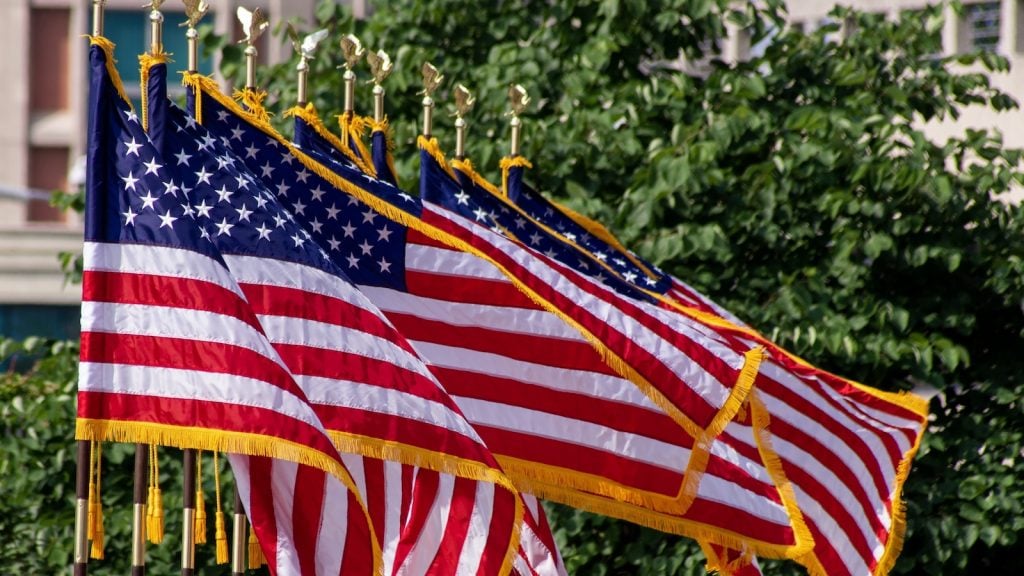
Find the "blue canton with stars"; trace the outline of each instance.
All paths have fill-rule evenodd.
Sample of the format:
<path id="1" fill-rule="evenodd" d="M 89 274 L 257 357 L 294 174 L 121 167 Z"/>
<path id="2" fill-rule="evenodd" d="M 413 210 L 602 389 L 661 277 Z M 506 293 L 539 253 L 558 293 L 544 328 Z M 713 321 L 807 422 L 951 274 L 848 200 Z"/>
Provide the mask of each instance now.
<path id="1" fill-rule="evenodd" d="M 586 275 L 591 276 L 620 293 L 637 299 L 650 300 L 648 296 L 638 291 L 635 287 L 610 273 L 596 262 L 572 246 L 506 206 L 491 194 L 474 185 L 464 188 L 449 175 L 427 151 L 421 151 L 421 197 L 426 201 L 434 203 L 483 225 L 505 231 L 527 246 Z"/>
<path id="2" fill-rule="evenodd" d="M 530 216 L 556 230 L 570 240 L 578 244 L 618 272 L 627 281 L 654 292 L 663 294 L 668 292 L 672 286 L 671 278 L 652 264 L 632 255 L 658 277 L 652 278 L 622 254 L 618 249 L 590 233 L 582 226 L 566 215 L 542 195 L 523 182 L 524 168 L 515 166 L 510 170 L 508 189 L 509 199 Z"/>
<path id="3" fill-rule="evenodd" d="M 202 92 L 203 126 L 214 136 L 234 151 L 238 159 L 288 207 L 295 220 L 328 255 L 356 284 L 388 287 L 405 291 L 405 256 L 406 228 L 386 218 L 307 168 L 284 145 L 208 95 Z M 394 207 L 416 217 L 423 212 L 419 200 L 388 184 L 363 173 L 351 162 L 329 158 L 307 142 L 302 151 L 349 182 Z M 190 100 L 196 96 L 190 90 Z"/>

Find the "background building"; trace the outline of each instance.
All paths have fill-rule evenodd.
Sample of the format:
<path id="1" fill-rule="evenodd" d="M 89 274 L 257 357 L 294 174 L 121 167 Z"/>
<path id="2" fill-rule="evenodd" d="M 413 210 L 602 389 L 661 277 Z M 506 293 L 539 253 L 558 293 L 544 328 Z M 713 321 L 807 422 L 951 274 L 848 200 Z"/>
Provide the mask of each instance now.
<path id="1" fill-rule="evenodd" d="M 5 22 L 5 34 L 0 37 L 0 74 L 9 81 L 0 94 L 0 334 L 14 336 L 37 334 L 59 336 L 77 333 L 79 287 L 65 286 L 56 254 L 81 249 L 81 223 L 75 215 L 61 212 L 49 206 L 50 190 L 76 188 L 84 178 L 83 167 L 86 126 L 86 42 L 80 39 L 90 29 L 91 0 L 7 0 L 0 3 L 0 21 Z M 995 51 L 1011 59 L 1011 72 L 994 76 L 995 86 L 1024 101 L 1024 0 L 966 1 L 963 15 L 949 12 L 943 33 L 944 50 L 948 55 L 979 49 Z M 104 33 L 118 45 L 126 87 L 133 98 L 139 98 L 139 75 L 128 56 L 148 48 L 147 9 L 139 7 L 143 0 L 107 0 Z M 297 17 L 311 22 L 316 0 L 210 0 L 211 12 L 205 19 L 218 33 L 241 37 L 234 14 L 237 5 L 264 7 L 274 22 Z M 1024 126 L 1024 111 L 998 113 L 977 107 L 966 110 L 958 120 L 930 125 L 925 128 L 933 138 L 940 141 L 969 127 Z M 819 0 L 789 0 L 790 24 L 810 31 L 826 22 L 833 3 Z M 178 55 L 179 68 L 186 53 L 183 34 L 177 25 L 184 21 L 182 2 L 167 2 L 164 6 L 166 51 Z M 847 0 L 843 3 L 867 11 L 896 14 L 925 6 L 924 0 Z M 722 58 L 733 61 L 748 57 L 760 47 L 751 46 L 742 29 L 733 29 L 720 50 Z M 285 58 L 290 48 L 264 35 L 259 57 L 267 63 Z M 1004 132 L 1006 145 L 1024 148 L 1024 130 Z M 357 17 L 366 14 L 368 0 L 347 0 Z M 216 62 L 203 61 L 201 67 L 205 73 L 214 70 Z"/>

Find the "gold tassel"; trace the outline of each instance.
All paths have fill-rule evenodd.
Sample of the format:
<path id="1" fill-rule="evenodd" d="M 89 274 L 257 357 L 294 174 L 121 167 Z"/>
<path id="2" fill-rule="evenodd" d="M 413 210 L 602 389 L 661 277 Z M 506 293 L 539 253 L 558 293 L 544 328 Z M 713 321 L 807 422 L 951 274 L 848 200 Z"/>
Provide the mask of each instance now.
<path id="1" fill-rule="evenodd" d="M 103 513 L 100 495 L 101 487 L 101 464 L 102 448 L 100 442 L 94 442 L 93 452 L 95 456 L 95 483 L 90 482 L 89 514 L 90 518 L 88 524 L 92 545 L 90 553 L 91 558 L 100 560 L 104 559 L 104 548 L 105 538 L 103 522 Z"/>
<path id="2" fill-rule="evenodd" d="M 248 547 L 248 565 L 249 569 L 258 569 L 266 562 L 255 534 L 255 531 L 250 524 Z"/>
<path id="3" fill-rule="evenodd" d="M 215 451 L 213 456 L 214 460 L 215 484 L 215 502 L 216 506 L 215 519 L 215 528 L 216 560 L 217 564 L 226 564 L 229 560 L 225 518 L 221 503 L 221 498 L 219 468 L 218 452 Z"/>
<path id="4" fill-rule="evenodd" d="M 89 477 L 88 496 L 87 538 L 91 541 L 94 537 L 95 531 L 95 522 L 97 511 L 97 494 L 95 478 L 96 470 L 96 441 L 91 441 L 90 446 Z"/>
<path id="5" fill-rule="evenodd" d="M 155 445 L 151 445 L 151 449 L 150 458 L 151 462 L 150 469 L 150 485 L 148 494 L 147 513 L 147 537 L 151 543 L 158 544 L 162 543 L 164 535 L 164 512 L 162 500 L 162 493 L 158 483 L 159 479 L 158 454 L 157 449 Z"/>
<path id="6" fill-rule="evenodd" d="M 202 451 L 197 451 L 196 480 L 196 493 L 195 536 L 195 544 L 207 544 L 207 517 L 203 487 L 202 466 Z"/>

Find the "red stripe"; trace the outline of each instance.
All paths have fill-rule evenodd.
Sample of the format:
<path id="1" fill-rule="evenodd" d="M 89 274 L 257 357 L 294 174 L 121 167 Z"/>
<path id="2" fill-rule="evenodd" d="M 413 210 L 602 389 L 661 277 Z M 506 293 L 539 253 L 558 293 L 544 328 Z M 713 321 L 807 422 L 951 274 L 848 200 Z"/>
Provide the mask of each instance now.
<path id="1" fill-rule="evenodd" d="M 466 543 L 469 526 L 473 516 L 484 514 L 490 511 L 477 509 L 476 495 L 479 482 L 463 478 L 455 478 L 451 498 L 448 503 L 447 520 L 437 553 L 426 574 L 453 574 L 453 568 L 458 566 L 461 553 Z M 499 574 L 498 568 L 486 573 L 490 574 Z M 503 490 L 495 485 L 493 489 L 497 492 Z"/>
<path id="2" fill-rule="evenodd" d="M 829 538 L 821 531 L 813 520 L 805 516 L 806 523 L 815 542 L 813 553 L 829 576 L 852 576 L 852 570 L 840 556 Z M 872 575 L 877 562 L 872 557 L 865 557 L 865 562 Z"/>
<path id="3" fill-rule="evenodd" d="M 125 304 L 134 304 L 197 310 L 221 314 L 239 319 L 262 332 L 258 321 L 246 302 L 233 292 L 219 285 L 204 280 L 122 272 L 84 271 L 82 302 L 103 302 Z"/>
<path id="4" fill-rule="evenodd" d="M 275 494 L 273 490 L 272 473 L 273 461 L 269 458 L 251 456 L 249 460 L 250 484 L 250 510 L 249 519 L 272 573 L 276 573 L 278 539 L 276 514 L 273 504 L 275 497 L 292 498 L 290 494 Z M 286 522 L 290 519 L 280 519 Z"/>
<path id="5" fill-rule="evenodd" d="M 394 565 L 396 569 L 401 567 L 413 546 L 414 540 L 407 533 L 414 534 L 419 532 L 419 528 L 413 528 L 420 525 L 422 521 L 417 519 L 422 512 L 418 512 L 417 507 L 421 505 L 421 500 L 414 498 L 414 491 L 419 489 L 420 474 L 429 473 L 424 479 L 424 483 L 428 483 L 431 475 L 436 481 L 437 473 L 408 465 L 403 465 L 401 469 L 401 480 L 402 484 L 401 491 L 401 516 L 403 523 L 401 529 L 401 536 L 396 551 Z M 428 501 L 434 498 L 422 498 Z"/>
<path id="6" fill-rule="evenodd" d="M 337 460 L 337 451 L 320 430 L 305 423 L 270 409 L 192 399 L 183 399 L 101 392 L 80 391 L 78 395 L 78 416 L 82 418 L 158 424 L 252 434 L 283 440 L 306 446 Z"/>
<path id="7" fill-rule="evenodd" d="M 488 532 L 487 540 L 477 573 L 480 576 L 487 576 L 498 573 L 511 539 L 514 526 L 515 510 L 515 504 L 518 496 L 496 485 L 495 487 L 490 526 Z"/>
<path id="8" fill-rule="evenodd" d="M 89 362 L 187 370 L 236 376 L 265 382 L 306 401 L 305 395 L 285 369 L 259 352 L 230 344 L 180 338 L 95 332 L 82 332 L 81 337 L 80 361 Z"/>
<path id="9" fill-rule="evenodd" d="M 373 566 L 374 558 L 372 545 L 365 514 L 361 505 L 353 492 L 348 491 L 348 519 L 342 567 L 338 576 L 370 576 L 374 574 Z"/>
<path id="10" fill-rule="evenodd" d="M 363 464 L 364 479 L 366 490 L 366 495 L 365 499 L 370 518 L 373 524 L 378 541 L 383 549 L 384 544 L 387 497 L 383 461 L 375 458 L 363 457 Z"/>
<path id="11" fill-rule="evenodd" d="M 415 547 L 428 520 L 432 514 L 438 495 L 439 473 L 421 468 L 417 468 L 415 482 L 411 490 L 412 494 L 411 505 L 407 515 L 403 513 L 401 535 L 396 552 L 394 564 L 394 573 L 398 574 L 407 558 Z M 407 492 L 403 491 L 403 499 Z"/>
<path id="12" fill-rule="evenodd" d="M 511 283 L 503 279 L 491 279 L 464 275 L 406 269 L 406 291 L 421 297 L 471 304 L 526 309 L 535 309 L 539 307 Z"/>
<path id="13" fill-rule="evenodd" d="M 726 503 L 720 503 L 705 499 L 697 498 L 686 513 L 686 519 L 745 535 L 748 537 L 772 544 L 790 546 L 795 544 L 794 534 L 791 527 L 765 520 L 740 508 L 734 507 Z"/>
<path id="14" fill-rule="evenodd" d="M 318 552 L 318 538 L 322 523 L 323 508 L 325 503 L 326 475 L 323 471 L 304 465 L 298 465 L 294 491 L 291 496 L 293 508 L 292 527 L 295 550 L 302 574 L 317 574 L 316 560 Z"/>

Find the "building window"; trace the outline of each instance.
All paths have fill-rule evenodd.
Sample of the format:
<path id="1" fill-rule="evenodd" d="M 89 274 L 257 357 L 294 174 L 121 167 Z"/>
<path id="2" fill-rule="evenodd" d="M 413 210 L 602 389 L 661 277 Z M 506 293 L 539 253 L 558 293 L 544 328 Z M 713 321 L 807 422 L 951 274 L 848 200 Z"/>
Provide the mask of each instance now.
<path id="1" fill-rule="evenodd" d="M 997 51 L 1000 37 L 1000 17 L 1001 11 L 1000 2 L 995 2 L 984 2 L 968 5 L 966 9 L 966 29 L 970 48 L 976 50 Z"/>
<path id="2" fill-rule="evenodd" d="M 30 57 L 29 100 L 31 112 L 53 112 L 67 110 L 69 103 L 68 73 L 70 57 L 69 50 L 70 10 L 65 8 L 32 8 L 30 15 Z"/>

